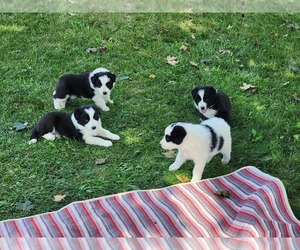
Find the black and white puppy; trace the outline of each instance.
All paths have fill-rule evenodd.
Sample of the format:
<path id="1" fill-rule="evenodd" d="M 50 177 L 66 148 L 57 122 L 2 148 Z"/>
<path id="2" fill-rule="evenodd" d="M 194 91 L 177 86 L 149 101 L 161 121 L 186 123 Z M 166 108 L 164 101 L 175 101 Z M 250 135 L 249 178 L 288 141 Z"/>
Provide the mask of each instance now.
<path id="1" fill-rule="evenodd" d="M 199 87 L 195 87 L 192 91 L 192 96 L 194 100 L 194 104 L 201 114 L 202 118 L 206 119 L 214 117 L 219 117 L 225 119 L 227 122 L 232 108 L 230 100 L 227 95 L 220 91 L 210 86 L 197 86 Z"/>
<path id="2" fill-rule="evenodd" d="M 55 90 L 53 94 L 54 104 L 55 109 L 61 109 L 65 108 L 66 103 L 68 99 L 74 99 L 77 97 L 91 98 L 94 101 L 96 105 L 104 111 L 109 111 L 109 107 L 105 104 L 114 102 L 110 99 L 110 95 L 116 81 L 116 75 L 104 68 L 98 68 L 90 72 L 79 74 L 67 74 L 62 76 L 59 80 Z"/>
<path id="3" fill-rule="evenodd" d="M 222 164 L 228 164 L 231 158 L 231 134 L 230 127 L 224 119 L 215 117 L 210 119 L 206 120 L 199 124 L 194 124 L 183 122 L 177 122 L 170 125 L 165 129 L 165 133 L 163 138 L 160 142 L 161 147 L 166 150 L 179 149 L 174 163 L 170 165 L 169 170 L 174 171 L 180 168 L 182 164 L 191 159 L 194 163 L 194 167 L 191 182 L 195 182 L 201 180 L 205 165 L 211 160 L 213 156 L 219 153 L 223 154 Z"/>
<path id="4" fill-rule="evenodd" d="M 119 140 L 120 137 L 103 128 L 100 117 L 100 109 L 94 105 L 90 106 L 86 105 L 75 109 L 74 113 L 52 112 L 46 113 L 33 128 L 29 143 L 32 144 L 37 142 L 38 138 L 42 137 L 48 140 L 54 141 L 56 137 L 61 136 L 74 139 L 83 140 L 88 144 L 102 146 L 107 147 L 112 146 L 112 142 L 109 140 L 105 140 L 96 136 L 100 136 L 114 140 Z"/>

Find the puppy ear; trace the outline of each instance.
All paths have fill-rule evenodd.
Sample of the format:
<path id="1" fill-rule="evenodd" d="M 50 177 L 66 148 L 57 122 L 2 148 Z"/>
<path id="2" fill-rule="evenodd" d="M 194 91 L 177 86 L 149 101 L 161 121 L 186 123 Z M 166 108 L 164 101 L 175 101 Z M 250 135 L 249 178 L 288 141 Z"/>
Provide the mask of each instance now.
<path id="1" fill-rule="evenodd" d="M 175 125 L 171 133 L 172 142 L 178 145 L 181 144 L 187 134 L 186 130 L 181 126 L 179 125 Z"/>
<path id="2" fill-rule="evenodd" d="M 76 120 L 79 120 L 80 117 L 82 112 L 82 108 L 80 107 L 78 108 L 76 108 L 74 112 L 74 116 Z"/>
<path id="3" fill-rule="evenodd" d="M 98 106 L 94 105 L 92 105 L 92 107 L 99 116 L 100 116 L 101 112 L 100 113 L 100 108 Z"/>
<path id="4" fill-rule="evenodd" d="M 191 93 L 194 98 L 197 96 L 198 92 L 200 87 L 195 87 L 192 91 Z"/>
<path id="5" fill-rule="evenodd" d="M 217 90 L 213 87 L 210 86 L 209 89 L 211 92 L 211 93 L 216 94 L 217 92 Z"/>
<path id="6" fill-rule="evenodd" d="M 92 84 L 93 83 L 95 85 L 97 80 L 100 80 L 98 79 L 100 75 L 101 74 L 97 73 L 95 74 L 91 77 Z"/>
<path id="7" fill-rule="evenodd" d="M 114 73 L 110 72 L 107 73 L 107 74 L 109 78 L 110 78 L 112 82 L 115 82 L 116 80 L 116 75 Z"/>

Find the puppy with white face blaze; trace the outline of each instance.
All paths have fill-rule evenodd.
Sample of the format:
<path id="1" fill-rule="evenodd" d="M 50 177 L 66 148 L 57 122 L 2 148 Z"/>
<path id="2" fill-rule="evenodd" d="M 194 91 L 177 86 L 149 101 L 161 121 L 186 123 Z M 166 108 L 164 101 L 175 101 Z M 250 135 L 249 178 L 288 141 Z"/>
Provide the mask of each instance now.
<path id="1" fill-rule="evenodd" d="M 214 117 L 218 117 L 222 118 L 227 121 L 232 110 L 232 108 L 230 100 L 226 94 L 210 86 L 197 86 L 199 87 L 195 87 L 192 91 L 192 95 L 194 102 L 195 107 L 197 108 L 201 115 L 203 119 L 208 119 Z"/>
<path id="2" fill-rule="evenodd" d="M 114 102 L 110 98 L 111 92 L 114 87 L 116 80 L 116 75 L 104 68 L 97 68 L 91 72 L 87 72 L 82 74 L 67 74 L 62 76 L 59 80 L 55 90 L 53 94 L 53 98 L 54 104 L 55 109 L 61 109 L 65 108 L 67 101 L 78 97 L 89 98 L 93 100 L 98 107 L 104 111 L 108 111 L 111 109 L 105 104 Z"/>
<path id="3" fill-rule="evenodd" d="M 174 171 L 178 169 L 188 160 L 192 160 L 194 164 L 193 172 L 191 182 L 196 182 L 202 179 L 202 174 L 204 170 L 206 163 L 210 162 L 213 156 L 219 153 L 224 157 L 220 160 L 222 164 L 228 164 L 231 158 L 231 131 L 230 127 L 224 119 L 215 117 L 210 119 L 206 120 L 199 124 L 193 124 L 185 122 L 179 122 L 173 123 L 167 127 L 166 127 L 164 136 L 160 142 L 161 148 L 168 150 L 176 149 L 178 150 L 176 158 L 173 164 L 170 165 L 169 170 Z"/>
<path id="4" fill-rule="evenodd" d="M 107 138 L 113 140 L 119 140 L 120 137 L 103 128 L 100 117 L 100 110 L 97 106 L 93 105 L 87 105 L 75 109 L 74 113 L 52 112 L 46 113 L 33 128 L 29 143 L 31 144 L 36 142 L 41 136 L 47 140 L 55 140 L 55 138 L 63 136 L 64 137 L 71 138 L 79 140 L 84 140 L 88 144 L 102 146 L 107 147 L 112 146 L 112 142 L 98 137 L 99 136 Z"/>

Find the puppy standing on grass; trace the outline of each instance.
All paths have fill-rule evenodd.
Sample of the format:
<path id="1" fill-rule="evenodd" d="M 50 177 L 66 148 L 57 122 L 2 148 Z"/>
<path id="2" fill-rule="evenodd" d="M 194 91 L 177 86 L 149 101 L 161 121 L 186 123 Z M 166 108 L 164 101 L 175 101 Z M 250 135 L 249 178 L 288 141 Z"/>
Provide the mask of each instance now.
<path id="1" fill-rule="evenodd" d="M 29 144 L 36 143 L 39 137 L 42 137 L 48 140 L 55 140 L 55 138 L 61 136 L 80 140 L 83 139 L 85 143 L 95 145 L 107 147 L 112 146 L 112 142 L 109 140 L 105 140 L 96 136 L 100 136 L 119 141 L 120 137 L 103 128 L 100 117 L 100 110 L 97 106 L 93 105 L 94 106 L 83 106 L 75 109 L 74 113 L 52 112 L 46 113 L 35 126 L 32 131 Z"/>
<path id="2" fill-rule="evenodd" d="M 98 68 L 93 71 L 81 74 L 68 74 L 61 77 L 58 82 L 56 89 L 53 94 L 54 105 L 55 109 L 61 109 L 65 108 L 66 103 L 68 99 L 74 99 L 77 97 L 91 98 L 99 108 L 100 108 L 104 111 L 109 111 L 109 107 L 105 104 L 114 102 L 110 99 L 110 95 L 116 81 L 116 75 L 112 73 L 108 70 L 104 68 Z"/>
<path id="3" fill-rule="evenodd" d="M 226 123 L 224 119 L 218 118 L 215 117 L 204 121 L 200 124 L 194 124 L 183 122 L 174 123 L 168 126 L 165 130 L 165 134 L 163 138 L 160 142 L 161 147 L 166 150 L 179 149 L 174 163 L 170 165 L 169 170 L 174 171 L 180 168 L 182 164 L 191 159 L 194 163 L 194 167 L 191 182 L 195 182 L 201 180 L 205 165 L 211 160 L 213 156 L 219 153 L 223 154 L 222 164 L 228 164 L 231 158 L 231 137 L 230 126 Z"/>
<path id="4" fill-rule="evenodd" d="M 232 108 L 230 100 L 227 95 L 220 91 L 212 87 L 208 86 L 197 86 L 199 87 L 195 87 L 192 91 L 192 96 L 194 100 L 194 104 L 195 106 L 199 111 L 203 119 L 208 119 L 214 117 L 218 117 L 222 118 L 227 121 L 232 110 Z"/>

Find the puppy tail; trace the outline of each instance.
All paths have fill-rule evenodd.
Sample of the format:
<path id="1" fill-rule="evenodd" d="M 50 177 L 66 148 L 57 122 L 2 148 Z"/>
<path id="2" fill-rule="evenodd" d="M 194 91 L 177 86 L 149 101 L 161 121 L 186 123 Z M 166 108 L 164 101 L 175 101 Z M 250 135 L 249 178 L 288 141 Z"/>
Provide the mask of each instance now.
<path id="1" fill-rule="evenodd" d="M 36 129 L 36 127 L 34 127 L 32 131 L 32 135 L 31 133 L 29 144 L 31 144 L 36 143 L 39 137 L 39 135 Z"/>

